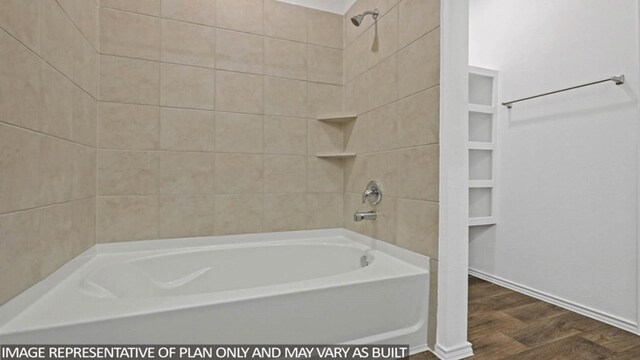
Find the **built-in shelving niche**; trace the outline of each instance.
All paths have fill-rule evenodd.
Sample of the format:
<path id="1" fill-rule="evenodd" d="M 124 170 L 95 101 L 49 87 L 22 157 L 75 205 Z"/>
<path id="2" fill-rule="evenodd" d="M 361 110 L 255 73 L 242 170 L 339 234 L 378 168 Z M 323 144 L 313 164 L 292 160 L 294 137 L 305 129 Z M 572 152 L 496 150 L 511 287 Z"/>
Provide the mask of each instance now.
<path id="1" fill-rule="evenodd" d="M 497 223 L 497 178 L 496 174 L 497 134 L 497 81 L 498 73 L 492 70 L 474 67 L 469 68 L 469 105 L 468 109 L 469 131 L 468 143 L 469 155 L 469 226 L 493 225 Z"/>
<path id="2" fill-rule="evenodd" d="M 326 123 L 339 124 L 346 124 L 357 119 L 358 115 L 354 113 L 338 113 L 336 114 L 332 114 L 324 115 L 317 117 L 318 121 Z M 342 151 L 332 152 L 316 153 L 316 158 L 329 159 L 346 159 L 356 157 L 357 153 Z"/>

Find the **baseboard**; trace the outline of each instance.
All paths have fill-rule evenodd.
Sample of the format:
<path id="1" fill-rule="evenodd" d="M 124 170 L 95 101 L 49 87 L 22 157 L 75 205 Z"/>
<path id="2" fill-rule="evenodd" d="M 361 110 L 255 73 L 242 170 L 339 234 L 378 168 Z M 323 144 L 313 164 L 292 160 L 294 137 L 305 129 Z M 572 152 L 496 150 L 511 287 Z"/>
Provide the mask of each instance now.
<path id="1" fill-rule="evenodd" d="M 468 342 L 467 342 L 458 346 L 449 348 L 445 348 L 438 344 L 436 344 L 434 353 L 439 359 L 444 360 L 458 360 L 467 358 L 473 356 L 472 345 Z"/>
<path id="2" fill-rule="evenodd" d="M 535 298 L 591 318 L 632 333 L 640 335 L 637 323 L 632 322 L 592 308 L 572 302 L 550 294 L 489 274 L 473 269 L 469 269 L 469 274 L 479 278 L 509 289 Z"/>

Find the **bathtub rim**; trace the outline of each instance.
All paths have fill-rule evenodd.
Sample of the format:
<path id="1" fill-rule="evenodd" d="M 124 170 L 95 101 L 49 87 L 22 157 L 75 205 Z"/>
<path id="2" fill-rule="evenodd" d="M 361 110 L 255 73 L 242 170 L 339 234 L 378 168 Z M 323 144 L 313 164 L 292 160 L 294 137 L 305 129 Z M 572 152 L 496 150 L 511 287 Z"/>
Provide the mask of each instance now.
<path id="1" fill-rule="evenodd" d="M 401 260 L 422 270 L 429 275 L 430 271 L 430 258 L 382 241 L 342 228 L 334 229 L 310 230 L 283 232 L 201 237 L 135 241 L 104 244 L 96 244 L 62 266 L 44 279 L 35 284 L 0 307 L 0 330 L 53 289 L 61 282 L 80 269 L 98 255 L 114 255 L 133 252 L 147 252 L 151 253 L 177 249 L 186 250 L 191 248 L 212 247 L 223 245 L 246 245 L 271 242 L 301 240 L 309 240 L 334 237 L 342 237 Z M 193 308 L 201 305 L 192 303 Z M 275 294 L 270 296 L 277 296 L 283 294 Z M 378 281 L 382 279 L 364 281 Z"/>

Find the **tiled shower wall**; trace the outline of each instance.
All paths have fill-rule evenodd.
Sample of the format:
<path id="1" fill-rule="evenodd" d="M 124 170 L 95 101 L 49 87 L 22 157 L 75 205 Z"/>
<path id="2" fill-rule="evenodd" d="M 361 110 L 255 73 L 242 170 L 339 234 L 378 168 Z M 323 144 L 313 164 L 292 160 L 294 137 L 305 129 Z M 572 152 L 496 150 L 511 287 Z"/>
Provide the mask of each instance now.
<path id="1" fill-rule="evenodd" d="M 319 114 L 342 111 L 343 55 L 343 17 L 272 0 L 150 0 L 142 1 L 100 0 L 100 96 L 98 131 L 97 242 L 109 242 L 161 238 L 342 227 L 343 205 L 343 168 L 341 163 L 317 159 L 313 156 L 316 150 L 342 141 L 341 133 L 320 128 L 313 119 Z"/>
<path id="2" fill-rule="evenodd" d="M 345 109 L 359 114 L 358 119 L 345 130 L 345 148 L 359 155 L 345 164 L 345 203 L 344 226 L 348 228 L 431 257 L 430 326 L 433 330 L 436 324 L 439 197 L 439 120 L 440 44 L 440 0 L 358 0 L 345 16 L 344 45 Z M 384 199 L 375 208 L 379 215 L 378 221 L 355 223 L 352 219 L 354 211 L 371 209 L 361 203 L 361 195 L 368 181 L 373 179 L 377 180 L 382 184 Z M 359 28 L 352 25 L 350 19 L 353 15 L 375 8 L 381 12 L 376 25 L 369 16 Z M 436 331 L 431 330 L 429 342 L 432 346 Z"/>
<path id="3" fill-rule="evenodd" d="M 98 91 L 97 8 L 93 0 L 1 0 L 0 5 L 0 282 L 0 305 L 44 277 L 95 243 L 96 124 Z"/>

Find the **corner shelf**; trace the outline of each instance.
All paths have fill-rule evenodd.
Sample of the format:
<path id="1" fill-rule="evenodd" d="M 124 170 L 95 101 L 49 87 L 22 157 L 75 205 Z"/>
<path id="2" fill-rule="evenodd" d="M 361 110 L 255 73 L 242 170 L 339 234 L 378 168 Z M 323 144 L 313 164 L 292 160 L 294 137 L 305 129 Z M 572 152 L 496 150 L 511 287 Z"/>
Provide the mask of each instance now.
<path id="1" fill-rule="evenodd" d="M 358 115 L 354 113 L 345 113 L 343 114 L 338 114 L 326 115 L 317 117 L 317 120 L 322 122 L 333 123 L 345 123 L 357 119 Z"/>
<path id="2" fill-rule="evenodd" d="M 331 159 L 343 159 L 356 157 L 356 153 L 348 153 L 344 152 L 346 153 L 320 153 L 316 154 L 317 159 L 318 158 Z"/>

